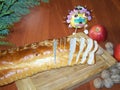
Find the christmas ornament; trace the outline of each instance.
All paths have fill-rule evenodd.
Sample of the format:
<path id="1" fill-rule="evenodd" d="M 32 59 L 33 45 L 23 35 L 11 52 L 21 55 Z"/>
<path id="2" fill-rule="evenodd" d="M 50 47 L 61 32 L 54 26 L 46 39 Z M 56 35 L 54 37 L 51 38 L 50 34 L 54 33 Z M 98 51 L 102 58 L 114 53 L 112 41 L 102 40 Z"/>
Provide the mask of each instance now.
<path id="1" fill-rule="evenodd" d="M 81 6 L 76 6 L 72 11 L 71 10 L 67 16 L 67 20 L 65 21 L 70 25 L 67 27 L 71 28 L 75 28 L 75 34 L 78 28 L 83 28 L 83 26 L 85 30 L 86 28 L 88 25 L 87 26 L 88 20 L 89 22 L 92 18 L 90 12 L 91 11 L 88 11 L 85 7 Z"/>

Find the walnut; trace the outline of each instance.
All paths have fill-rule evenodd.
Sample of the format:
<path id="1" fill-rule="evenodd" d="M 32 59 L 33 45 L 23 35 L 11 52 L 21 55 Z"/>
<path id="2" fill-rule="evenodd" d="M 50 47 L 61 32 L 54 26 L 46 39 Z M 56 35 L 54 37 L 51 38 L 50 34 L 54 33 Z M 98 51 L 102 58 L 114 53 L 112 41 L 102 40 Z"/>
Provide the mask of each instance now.
<path id="1" fill-rule="evenodd" d="M 101 72 L 101 77 L 103 79 L 103 81 L 101 79 L 100 80 L 98 79 L 97 81 L 94 81 L 94 83 L 95 85 L 94 86 L 97 88 L 98 87 L 98 88 L 102 88 L 100 87 L 101 84 L 98 83 L 98 84 L 95 84 L 98 81 L 98 82 L 101 81 L 104 84 L 102 86 L 105 86 L 106 88 L 111 88 L 113 86 L 114 83 L 120 83 L 120 62 L 112 66 L 108 69 L 107 70 L 104 70 Z M 96 86 L 95 85 L 96 85 Z"/>
<path id="2" fill-rule="evenodd" d="M 103 79 L 110 78 L 110 74 L 109 70 L 103 70 L 101 74 L 101 76 Z"/>
<path id="3" fill-rule="evenodd" d="M 117 68 L 116 65 L 117 64 L 113 65 L 108 69 L 111 71 L 111 69 L 116 69 Z"/>
<path id="4" fill-rule="evenodd" d="M 116 66 L 120 71 L 120 63 L 119 61 L 116 65 Z"/>
<path id="5" fill-rule="evenodd" d="M 109 42 L 108 41 L 105 45 L 105 47 L 106 49 L 111 48 L 113 48 L 113 43 Z"/>
<path id="6" fill-rule="evenodd" d="M 112 55 L 114 54 L 114 52 L 113 48 L 109 48 L 107 49 L 106 49 L 109 54 Z"/>
<path id="7" fill-rule="evenodd" d="M 96 53 L 98 55 L 102 55 L 103 54 L 103 50 L 99 47 Z"/>
<path id="8" fill-rule="evenodd" d="M 95 88 L 102 88 L 104 86 L 103 82 L 101 78 L 96 78 L 93 82 Z"/>
<path id="9" fill-rule="evenodd" d="M 111 88 L 113 85 L 114 84 L 111 78 L 108 78 L 104 79 L 104 86 L 107 88 Z"/>
<path id="10" fill-rule="evenodd" d="M 120 74 L 120 70 L 116 68 L 112 68 L 114 69 L 110 69 L 112 75 Z"/>
<path id="11" fill-rule="evenodd" d="M 114 51 L 113 48 L 113 44 L 111 42 L 107 42 L 105 45 L 105 47 L 107 51 L 110 55 L 113 55 Z"/>
<path id="12" fill-rule="evenodd" d="M 120 75 L 118 74 L 114 75 L 111 75 L 111 78 L 114 83 L 120 83 Z"/>

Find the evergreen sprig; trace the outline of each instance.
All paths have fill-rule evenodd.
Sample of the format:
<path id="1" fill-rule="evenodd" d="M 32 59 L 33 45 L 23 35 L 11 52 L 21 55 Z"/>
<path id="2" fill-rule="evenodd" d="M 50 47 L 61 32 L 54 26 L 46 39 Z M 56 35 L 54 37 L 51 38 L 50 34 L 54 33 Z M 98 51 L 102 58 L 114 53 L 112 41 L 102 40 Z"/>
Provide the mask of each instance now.
<path id="1" fill-rule="evenodd" d="M 40 4 L 40 0 L 4 0 L 0 0 L 0 37 L 8 35 L 10 30 L 9 29 L 14 23 L 19 21 L 23 15 L 25 15 L 29 13 L 30 12 L 29 8 L 33 7 Z M 41 0 L 43 2 L 48 2 L 48 0 Z M 3 43 L 4 42 L 0 41 L 0 45 L 3 45 Z"/>

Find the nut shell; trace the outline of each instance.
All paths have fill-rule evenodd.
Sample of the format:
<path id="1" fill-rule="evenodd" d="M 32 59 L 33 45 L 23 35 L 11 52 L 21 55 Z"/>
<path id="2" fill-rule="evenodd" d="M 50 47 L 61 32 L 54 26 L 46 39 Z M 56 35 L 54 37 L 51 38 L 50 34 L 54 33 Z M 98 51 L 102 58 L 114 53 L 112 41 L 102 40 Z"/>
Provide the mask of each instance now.
<path id="1" fill-rule="evenodd" d="M 101 78 L 106 79 L 106 78 L 110 78 L 110 74 L 109 70 L 103 70 L 101 74 Z"/>
<path id="2" fill-rule="evenodd" d="M 111 78 L 106 78 L 108 79 L 104 79 L 104 84 L 106 88 L 111 88 L 113 85 L 114 84 Z"/>
<path id="3" fill-rule="evenodd" d="M 103 82 L 101 78 L 96 78 L 93 82 L 95 88 L 102 88 L 104 86 Z"/>

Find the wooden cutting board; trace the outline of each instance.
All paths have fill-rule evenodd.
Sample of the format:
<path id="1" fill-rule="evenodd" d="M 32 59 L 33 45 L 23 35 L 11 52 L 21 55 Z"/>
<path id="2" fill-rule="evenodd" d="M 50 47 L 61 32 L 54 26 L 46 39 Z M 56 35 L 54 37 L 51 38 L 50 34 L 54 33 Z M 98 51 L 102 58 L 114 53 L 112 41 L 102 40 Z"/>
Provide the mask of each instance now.
<path id="1" fill-rule="evenodd" d="M 108 68 L 115 64 L 116 62 L 116 61 L 108 52 L 103 49 L 104 53 L 101 55 L 96 55 L 96 64 L 92 65 L 86 65 L 88 64 L 82 65 L 78 65 L 71 67 L 66 67 L 58 69 L 54 69 L 49 71 L 47 71 L 40 73 L 37 74 L 32 76 L 33 77 L 28 77 L 24 79 L 16 81 L 16 85 L 18 89 L 19 90 L 64 90 L 73 88 L 74 86 L 78 84 L 80 85 L 92 79 L 93 78 L 103 70 Z M 83 33 L 79 33 L 75 36 L 80 35 L 78 36 L 89 38 L 88 36 Z"/>

